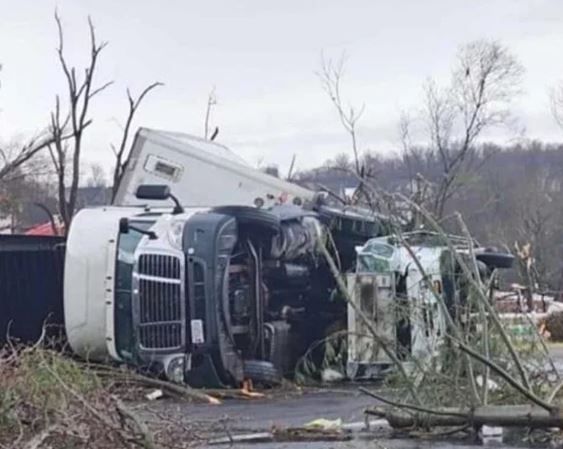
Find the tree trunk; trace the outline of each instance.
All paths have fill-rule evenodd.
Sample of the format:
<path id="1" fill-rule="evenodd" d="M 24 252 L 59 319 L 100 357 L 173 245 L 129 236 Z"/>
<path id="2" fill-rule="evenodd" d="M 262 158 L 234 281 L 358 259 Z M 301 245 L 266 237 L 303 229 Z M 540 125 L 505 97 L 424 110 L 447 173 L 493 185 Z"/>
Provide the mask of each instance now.
<path id="1" fill-rule="evenodd" d="M 396 409 L 383 409 L 367 410 L 366 413 L 386 418 L 391 427 L 398 429 L 404 429 L 419 425 L 423 425 L 431 427 L 460 427 L 466 425 L 478 427 L 485 425 L 492 426 L 511 427 L 547 428 L 556 427 L 563 428 L 563 413 L 559 410 L 552 414 L 541 408 L 528 405 L 508 405 L 504 406 L 486 406 L 478 407 L 473 410 L 466 409 L 444 408 L 436 410 L 441 414 L 410 413 Z"/>

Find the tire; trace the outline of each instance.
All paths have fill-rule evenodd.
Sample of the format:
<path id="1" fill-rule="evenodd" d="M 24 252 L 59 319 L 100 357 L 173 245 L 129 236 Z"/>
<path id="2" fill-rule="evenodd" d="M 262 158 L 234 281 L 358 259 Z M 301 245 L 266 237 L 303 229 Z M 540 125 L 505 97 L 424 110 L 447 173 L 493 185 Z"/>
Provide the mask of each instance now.
<path id="1" fill-rule="evenodd" d="M 254 360 L 246 360 L 244 363 L 244 377 L 253 381 L 253 383 L 268 387 L 280 386 L 281 382 L 281 375 L 275 366 L 270 361 Z"/>
<path id="2" fill-rule="evenodd" d="M 475 255 L 476 259 L 482 262 L 491 268 L 506 269 L 512 268 L 514 261 L 515 257 L 511 254 L 507 253 L 491 252 L 483 252 Z"/>
<path id="3" fill-rule="evenodd" d="M 255 229 L 258 228 L 267 232 L 270 234 L 278 234 L 280 231 L 280 221 L 278 217 L 267 211 L 247 206 L 221 206 L 213 209 L 213 211 L 219 213 L 235 217 L 240 225 L 251 227 Z"/>

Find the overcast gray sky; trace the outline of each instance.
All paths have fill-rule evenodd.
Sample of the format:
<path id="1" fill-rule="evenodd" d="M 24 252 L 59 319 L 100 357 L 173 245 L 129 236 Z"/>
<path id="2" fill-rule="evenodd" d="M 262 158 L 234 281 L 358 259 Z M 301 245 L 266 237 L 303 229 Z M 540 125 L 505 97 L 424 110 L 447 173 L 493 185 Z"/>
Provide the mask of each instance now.
<path id="1" fill-rule="evenodd" d="M 213 123 L 220 126 L 219 141 L 229 146 L 254 165 L 259 159 L 286 167 L 295 152 L 299 168 L 311 167 L 349 148 L 348 141 L 315 75 L 322 53 L 337 59 L 344 50 L 349 55 L 343 93 L 353 104 L 365 103 L 366 109 L 359 132 L 362 147 L 386 154 L 398 146 L 397 123 L 401 110 L 417 111 L 421 103 L 421 86 L 428 76 L 446 80 L 459 45 L 480 38 L 498 39 L 508 46 L 526 68 L 523 91 L 514 108 L 523 137 L 562 140 L 563 133 L 556 128 L 549 112 L 548 89 L 563 78 L 563 2 L 559 0 L 423 0 L 367 1 L 165 0 L 0 0 L 0 64 L 0 137 L 5 140 L 22 133 L 32 133 L 46 124 L 56 94 L 65 88 L 55 52 L 57 34 L 52 12 L 57 6 L 65 27 L 67 55 L 79 65 L 86 62 L 88 46 L 86 20 L 89 13 L 94 21 L 99 39 L 110 41 L 100 60 L 98 83 L 115 79 L 115 84 L 93 101 L 92 115 L 94 123 L 88 133 L 85 158 L 90 161 L 111 162 L 110 142 L 117 142 L 126 111 L 125 89 L 129 86 L 135 93 L 156 79 L 167 85 L 148 96 L 138 115 L 135 125 L 202 134 L 207 94 L 215 85 L 219 103 L 214 112 Z M 490 136 L 500 141 L 515 136 L 500 131 Z"/>

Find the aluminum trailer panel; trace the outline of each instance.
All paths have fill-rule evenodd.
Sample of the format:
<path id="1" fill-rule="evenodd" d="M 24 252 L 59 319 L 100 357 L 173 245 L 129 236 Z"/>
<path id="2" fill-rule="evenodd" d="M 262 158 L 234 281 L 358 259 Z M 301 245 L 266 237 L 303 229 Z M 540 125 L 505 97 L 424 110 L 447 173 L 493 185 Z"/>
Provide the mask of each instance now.
<path id="1" fill-rule="evenodd" d="M 135 137 L 130 154 L 113 205 L 124 206 L 145 204 L 162 206 L 162 201 L 154 202 L 136 199 L 135 193 L 138 186 L 142 184 L 168 184 L 184 206 L 254 205 L 257 198 L 261 198 L 265 207 L 281 202 L 290 202 L 297 198 L 303 201 L 312 200 L 314 192 L 262 172 L 251 167 L 226 147 L 216 143 L 186 134 L 140 128 Z"/>

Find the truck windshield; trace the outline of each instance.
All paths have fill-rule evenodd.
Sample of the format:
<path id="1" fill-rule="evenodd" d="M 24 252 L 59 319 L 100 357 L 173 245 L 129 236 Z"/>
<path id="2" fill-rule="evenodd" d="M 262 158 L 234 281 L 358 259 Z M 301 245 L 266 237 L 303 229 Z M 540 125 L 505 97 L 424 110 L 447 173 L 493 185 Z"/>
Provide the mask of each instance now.
<path id="1" fill-rule="evenodd" d="M 358 272 L 362 272 L 366 273 L 370 272 L 383 273 L 390 271 L 390 264 L 389 260 L 369 254 L 362 254 L 358 256 Z"/>
<path id="2" fill-rule="evenodd" d="M 120 233 L 118 239 L 118 247 L 116 257 L 115 294 L 115 307 L 114 311 L 116 350 L 121 357 L 126 360 L 131 360 L 133 357 L 133 349 L 135 348 L 134 335 L 134 331 L 132 321 L 132 276 L 135 259 L 134 256 L 135 251 L 144 234 L 131 229 L 126 233 Z M 133 226 L 146 230 L 150 228 L 154 223 L 154 221 L 130 221 Z"/>
<path id="3" fill-rule="evenodd" d="M 357 271 L 362 272 L 373 272 L 382 273 L 391 271 L 391 260 L 394 254 L 395 249 L 391 246 L 380 242 L 369 242 L 364 248 L 361 253 L 358 254 L 357 263 Z"/>

